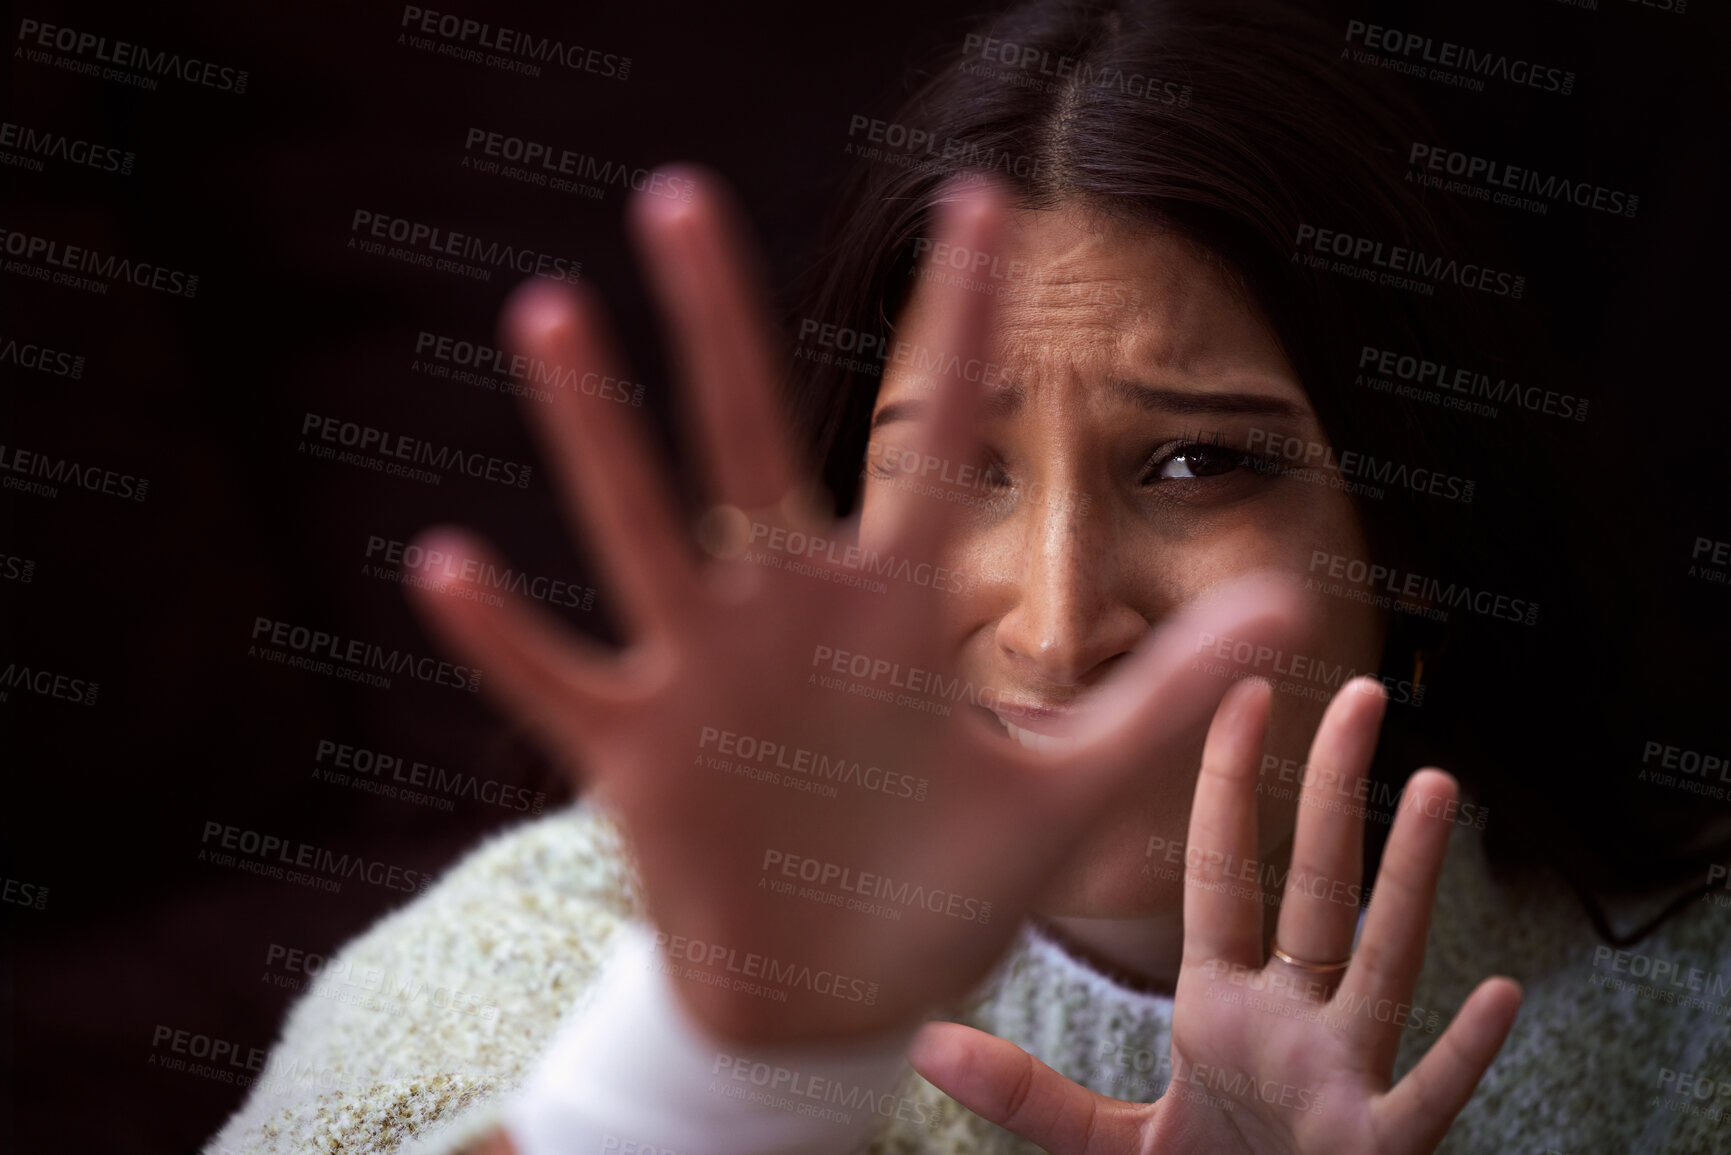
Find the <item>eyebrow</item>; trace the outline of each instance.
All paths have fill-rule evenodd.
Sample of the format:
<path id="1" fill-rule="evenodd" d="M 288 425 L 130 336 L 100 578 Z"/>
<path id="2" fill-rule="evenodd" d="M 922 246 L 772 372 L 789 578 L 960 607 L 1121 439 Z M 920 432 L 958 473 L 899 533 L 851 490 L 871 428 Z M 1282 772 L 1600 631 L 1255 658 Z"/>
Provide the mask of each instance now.
<path id="1" fill-rule="evenodd" d="M 1123 379 L 1111 379 L 1106 385 L 1113 396 L 1148 411 L 1159 411 L 1181 415 L 1269 415 L 1303 419 L 1307 414 L 1303 407 L 1286 399 L 1255 392 L 1218 392 L 1161 388 Z M 1026 400 L 1026 391 L 1021 385 L 1012 384 L 990 391 L 982 400 L 991 416 L 1012 416 Z M 886 404 L 873 415 L 871 429 L 894 422 L 918 417 L 930 403 L 923 400 L 911 399 Z"/>
<path id="2" fill-rule="evenodd" d="M 1128 401 L 1148 410 L 1160 410 L 1181 414 L 1228 414 L 1273 415 L 1301 418 L 1307 415 L 1303 407 L 1289 400 L 1263 393 L 1243 392 L 1215 392 L 1158 388 L 1134 381 L 1115 379 L 1108 382 L 1109 391 L 1117 398 Z"/>

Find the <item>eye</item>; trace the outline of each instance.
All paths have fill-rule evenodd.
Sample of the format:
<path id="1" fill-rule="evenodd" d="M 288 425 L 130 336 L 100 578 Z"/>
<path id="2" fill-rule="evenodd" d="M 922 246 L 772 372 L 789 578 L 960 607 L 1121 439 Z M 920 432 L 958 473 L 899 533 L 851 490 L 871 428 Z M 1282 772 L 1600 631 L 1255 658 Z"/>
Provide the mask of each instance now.
<path id="1" fill-rule="evenodd" d="M 927 475 L 936 482 L 987 490 L 1013 488 L 1015 483 L 999 457 L 988 450 L 983 450 L 979 462 L 959 466 L 924 458 L 916 451 L 874 442 L 869 445 L 863 473 L 883 481 L 893 481 L 905 475 L 916 481 Z"/>
<path id="2" fill-rule="evenodd" d="M 1155 451 L 1146 468 L 1144 484 L 1166 481 L 1201 479 L 1226 475 L 1242 468 L 1261 473 L 1272 472 L 1273 461 L 1242 450 L 1233 449 L 1217 443 L 1190 440 L 1170 443 Z"/>
<path id="3" fill-rule="evenodd" d="M 917 469 L 918 463 L 914 454 L 898 446 L 888 445 L 873 440 L 868 445 L 864 471 L 873 477 L 891 481 L 909 467 Z"/>

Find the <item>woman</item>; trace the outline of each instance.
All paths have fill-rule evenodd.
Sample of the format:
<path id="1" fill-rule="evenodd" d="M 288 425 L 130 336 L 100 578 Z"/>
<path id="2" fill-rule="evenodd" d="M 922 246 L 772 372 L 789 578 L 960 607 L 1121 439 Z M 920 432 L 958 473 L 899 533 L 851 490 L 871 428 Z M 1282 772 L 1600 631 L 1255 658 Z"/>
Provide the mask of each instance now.
<path id="1" fill-rule="evenodd" d="M 586 783 L 583 804 L 489 842 L 422 900 L 380 922 L 293 1013 L 258 1091 L 209 1149 L 763 1150 L 1406 1151 L 1454 1150 L 1704 1147 L 1703 1118 L 1634 1109 L 1660 1086 L 1725 1062 L 1724 1025 L 1677 1045 L 1650 1033 L 1627 1052 L 1639 1077 L 1606 1086 L 1532 1056 L 1557 1038 L 1603 1065 L 1605 1034 L 1580 1028 L 1626 1019 L 1638 995 L 1583 984 L 1589 940 L 1542 889 L 1520 896 L 1548 1001 L 1514 1027 L 1521 1060 L 1469 1099 L 1514 1022 L 1520 990 L 1490 975 L 1487 927 L 1513 940 L 1470 829 L 1480 822 L 1445 774 L 1421 771 L 1396 803 L 1371 768 L 1385 703 L 1422 718 L 1433 585 L 1392 613 L 1331 576 L 1367 567 L 1480 582 L 1489 562 L 1457 553 L 1474 486 L 1494 486 L 1477 448 L 1351 380 L 1365 348 L 1445 356 L 1467 331 L 1485 360 L 1496 342 L 1412 290 L 1367 284 L 1300 250 L 1319 231 L 1445 252 L 1451 232 L 1413 203 L 1379 149 L 1402 138 L 1395 104 L 1370 99 L 1313 29 L 1255 5 L 1029 6 L 986 29 L 892 121 L 860 130 L 865 167 L 798 333 L 796 413 L 837 512 L 859 507 L 858 522 L 836 522 L 807 485 L 767 382 L 780 375 L 738 231 L 713 181 L 698 173 L 691 203 L 639 201 L 632 218 L 686 371 L 709 510 L 689 532 L 634 429 L 606 404 L 572 394 L 542 424 L 563 485 L 604 562 L 632 644 L 617 656 L 577 642 L 529 613 L 430 592 L 417 599 L 434 627 Z M 615 374 L 594 302 L 533 285 L 508 307 L 509 338 L 530 357 Z M 445 983 L 495 1011 L 381 1017 L 332 996 L 343 976 L 376 970 Z M 1712 918 L 1671 921 L 1661 955 L 1710 967 L 1726 945 Z M 1449 875 L 1422 986 L 1427 923 L 1443 870 Z M 478 556 L 483 546 L 445 531 L 439 549 Z"/>

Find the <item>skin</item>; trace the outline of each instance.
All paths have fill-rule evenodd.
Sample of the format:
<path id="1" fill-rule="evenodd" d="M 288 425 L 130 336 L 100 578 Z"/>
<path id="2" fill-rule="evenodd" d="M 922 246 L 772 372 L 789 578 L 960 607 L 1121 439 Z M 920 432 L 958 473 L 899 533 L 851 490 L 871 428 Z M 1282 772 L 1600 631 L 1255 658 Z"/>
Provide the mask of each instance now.
<path id="1" fill-rule="evenodd" d="M 967 593 L 950 598 L 944 636 L 968 677 L 1015 702 L 1064 706 L 1080 703 L 1174 609 L 1233 575 L 1268 569 L 1303 573 L 1314 548 L 1360 558 L 1369 554 L 1351 497 L 1300 474 L 1258 474 L 1232 460 L 1254 428 L 1323 445 L 1327 440 L 1298 376 L 1254 303 L 1197 247 L 1179 235 L 1128 225 L 1073 204 L 1014 214 L 996 265 L 997 325 L 988 392 L 1013 409 L 992 411 L 980 421 L 981 467 L 989 476 L 955 533 L 947 565 L 967 576 Z M 1202 735 L 1197 732 L 1178 757 L 1132 780 L 1035 905 L 1073 946 L 1149 986 L 1172 989 L 1182 943 L 1182 878 L 1145 875 L 1150 836 L 1162 850 L 1182 839 L 1200 762 Z M 875 545 L 913 446 L 929 388 L 906 351 L 890 359 L 876 405 L 864 496 L 861 538 Z M 1306 631 L 1292 651 L 1355 671 L 1373 671 L 1383 644 L 1381 614 L 1359 603 L 1318 596 Z M 1325 703 L 1285 691 L 1274 696 L 1266 753 L 1301 763 Z M 1260 795 L 1258 860 L 1285 870 L 1297 799 L 1275 788 Z M 898 324 L 898 339 L 917 348 L 937 341 L 933 275 L 919 282 Z M 1150 391 L 1129 396 L 1112 382 L 1136 382 Z M 1183 442 L 1212 443 L 1174 455 Z"/>
<path id="2" fill-rule="evenodd" d="M 1329 775 L 1350 793 L 1367 771 L 1386 695 L 1372 678 L 1347 682 L 1316 723 L 1314 699 L 1280 694 L 1235 656 L 1198 667 L 1198 648 L 1212 636 L 1364 669 L 1376 655 L 1377 623 L 1303 597 L 1293 577 L 1310 547 L 1363 548 L 1350 508 L 1298 475 L 1167 479 L 1143 495 L 1137 470 L 1152 446 L 1190 438 L 1197 415 L 1112 410 L 1098 386 L 1123 372 L 1178 374 L 1191 394 L 1231 387 L 1285 406 L 1292 433 L 1321 435 L 1257 318 L 1170 240 L 1103 233 L 1078 218 L 1018 216 L 992 187 L 956 186 L 939 205 L 937 238 L 968 250 L 1020 252 L 1112 308 L 1054 327 L 1053 275 L 995 320 L 996 297 L 928 278 L 903 330 L 949 367 L 1000 359 L 1032 369 L 1019 415 L 980 413 L 989 398 L 964 371 L 903 382 L 927 408 L 892 427 L 921 461 L 976 462 L 995 452 L 1012 487 L 980 502 L 975 488 L 883 485 L 858 520 L 837 523 L 813 512 L 773 398 L 776 356 L 738 217 L 709 174 L 681 169 L 693 200 L 637 199 L 631 220 L 684 369 L 691 450 L 716 513 L 703 521 L 704 559 L 642 432 L 619 406 L 572 391 L 531 409 L 558 492 L 595 548 L 627 645 L 616 651 L 575 635 L 539 604 L 475 600 L 442 568 L 409 594 L 443 645 L 484 671 L 486 693 L 525 724 L 626 829 L 650 918 L 668 945 L 685 940 L 875 982 L 870 1000 L 797 984 L 779 1001 L 729 983 L 669 981 L 693 1027 L 719 1047 L 913 1040 L 910 1061 L 966 1107 L 1055 1152 L 1421 1153 L 1433 1150 L 1502 1044 L 1520 997 L 1508 979 L 1483 982 L 1417 1068 L 1391 1083 L 1399 1023 L 1361 1010 L 1411 999 L 1450 823 L 1438 813 L 1456 792 L 1448 775 L 1425 769 L 1408 783 L 1351 965 L 1322 980 L 1267 953 L 1268 908 L 1258 887 L 1237 885 L 1231 864 L 1291 852 L 1277 938 L 1301 959 L 1338 959 L 1352 948 L 1357 906 L 1305 892 L 1300 877 L 1358 885 L 1362 821 L 1326 797 Z M 1175 1072 L 1205 1068 L 1315 1091 L 1327 1109 L 1297 1110 L 1283 1100 L 1169 1093 L 1153 1104 L 1112 1103 L 1070 1082 L 1007 1042 L 952 1023 L 915 1027 L 977 986 L 1033 911 L 1154 982 L 1174 968 L 1165 940 L 1178 933 L 1172 1051 Z M 1000 685 L 1011 717 L 1071 740 L 1064 750 L 1026 750 L 977 709 L 941 715 L 822 686 L 811 671 L 820 645 Z M 889 922 L 826 904 L 791 901 L 760 885 L 765 851 L 776 848 L 995 903 L 989 923 L 932 913 Z M 702 735 L 722 729 L 930 780 L 918 801 L 863 789 L 838 799 L 761 784 L 706 763 Z M 598 303 L 584 291 L 532 282 L 506 305 L 505 338 L 517 351 L 574 373 L 621 374 Z M 951 562 L 974 581 L 962 596 L 899 579 L 863 592 L 848 566 L 821 559 L 795 567 L 747 548 L 759 528 L 866 546 L 923 566 Z M 1300 752 L 1314 729 L 1296 822 L 1256 790 L 1263 750 Z M 1140 882 L 1149 831 L 1182 832 L 1188 851 L 1177 895 Z M 490 562 L 486 545 L 453 528 L 422 535 L 427 551 Z M 1305 1012 L 1286 1016 L 1244 1000 L 1236 975 Z M 1037 481 L 1088 495 L 1087 503 L 1030 502 Z M 1087 704 L 1063 723 L 1025 715 L 1030 705 Z M 1248 436 L 1242 413 L 1216 431 Z M 1127 245 L 1154 259 L 1115 264 Z"/>

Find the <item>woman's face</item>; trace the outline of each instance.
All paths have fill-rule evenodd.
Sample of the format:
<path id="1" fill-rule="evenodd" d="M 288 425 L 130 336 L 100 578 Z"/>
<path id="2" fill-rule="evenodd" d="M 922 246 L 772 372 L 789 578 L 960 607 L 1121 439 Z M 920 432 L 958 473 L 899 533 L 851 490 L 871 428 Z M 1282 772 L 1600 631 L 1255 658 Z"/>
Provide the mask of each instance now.
<path id="1" fill-rule="evenodd" d="M 961 674 L 994 692 L 1005 740 L 1034 744 L 1057 712 L 1076 707 L 1175 609 L 1224 579 L 1268 567 L 1305 575 L 1314 551 L 1366 558 L 1366 543 L 1351 498 L 1314 470 L 1293 473 L 1251 468 L 1270 435 L 1327 443 L 1301 383 L 1260 311 L 1190 241 L 1067 208 L 1019 213 L 995 266 L 970 275 L 997 297 L 997 331 L 979 432 L 980 484 L 964 507 L 946 564 L 962 574 L 964 592 L 945 596 L 948 643 Z M 1103 816 L 1036 906 L 1047 915 L 1128 919 L 1176 910 L 1182 902 L 1182 848 L 1204 735 L 1198 727 L 1185 758 L 1150 767 Z M 1312 626 L 1281 662 L 1260 669 L 1276 684 L 1258 805 L 1263 858 L 1279 861 L 1292 832 L 1297 774 L 1338 670 L 1374 672 L 1382 649 L 1379 613 L 1347 599 L 1313 595 Z M 880 540 L 894 487 L 915 479 L 895 471 L 918 444 L 916 421 L 899 402 L 917 399 L 925 385 L 892 356 L 876 402 L 863 499 L 862 544 Z M 934 348 L 929 278 L 920 280 L 897 326 L 897 341 Z"/>

